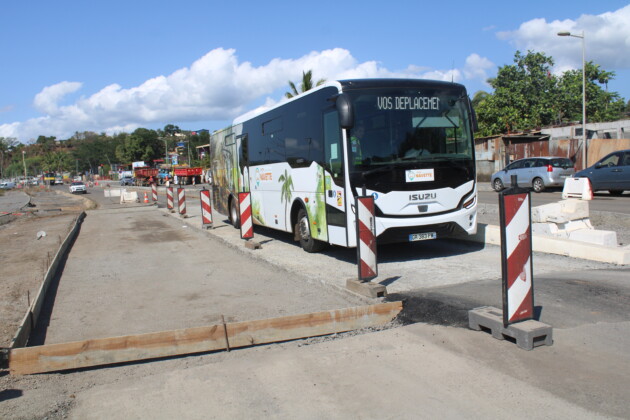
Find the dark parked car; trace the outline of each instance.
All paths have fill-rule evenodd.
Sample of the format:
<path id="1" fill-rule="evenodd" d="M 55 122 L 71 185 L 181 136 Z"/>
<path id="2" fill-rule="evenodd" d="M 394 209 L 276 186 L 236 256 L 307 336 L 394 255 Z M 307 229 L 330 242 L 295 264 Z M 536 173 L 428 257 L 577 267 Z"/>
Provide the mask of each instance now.
<path id="1" fill-rule="evenodd" d="M 589 179 L 593 192 L 603 190 L 607 190 L 614 195 L 621 195 L 624 190 L 630 191 L 630 149 L 613 152 L 609 154 L 590 167 L 576 173 L 573 177 L 585 177 Z"/>
<path id="2" fill-rule="evenodd" d="M 130 185 L 130 186 L 134 185 L 134 179 L 130 177 L 125 177 L 120 180 L 120 184 L 121 186 Z"/>
<path id="3" fill-rule="evenodd" d="M 517 175 L 517 183 L 519 187 L 530 187 L 536 192 L 540 192 L 549 187 L 563 187 L 565 179 L 572 176 L 575 173 L 574 164 L 570 159 L 559 157 L 537 157 L 522 159 L 512 162 L 502 170 L 497 172 L 492 175 L 491 180 L 492 186 L 496 191 L 500 191 L 511 185 L 511 175 Z"/>

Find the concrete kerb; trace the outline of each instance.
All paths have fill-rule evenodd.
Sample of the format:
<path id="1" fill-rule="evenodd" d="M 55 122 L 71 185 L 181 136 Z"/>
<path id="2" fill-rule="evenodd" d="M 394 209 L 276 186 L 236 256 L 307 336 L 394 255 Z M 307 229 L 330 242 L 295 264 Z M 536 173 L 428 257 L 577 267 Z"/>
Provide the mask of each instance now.
<path id="1" fill-rule="evenodd" d="M 22 321 L 15 335 L 10 344 L 10 348 L 24 347 L 27 343 L 32 330 L 36 325 L 48 290 L 53 278 L 57 275 L 60 262 L 66 257 L 70 246 L 73 242 L 78 234 L 80 226 L 86 215 L 86 212 L 81 212 L 76 219 L 72 229 L 61 244 L 45 275 L 41 286 Z"/>
<path id="2" fill-rule="evenodd" d="M 532 243 L 533 251 L 561 255 L 576 258 L 621 265 L 630 264 L 630 249 L 623 247 L 619 247 L 615 248 L 575 241 L 562 238 L 555 238 L 534 234 L 532 236 Z M 470 241 L 500 246 L 501 242 L 501 236 L 500 227 L 495 225 L 478 224 L 478 234 L 468 237 L 461 238 Z"/>

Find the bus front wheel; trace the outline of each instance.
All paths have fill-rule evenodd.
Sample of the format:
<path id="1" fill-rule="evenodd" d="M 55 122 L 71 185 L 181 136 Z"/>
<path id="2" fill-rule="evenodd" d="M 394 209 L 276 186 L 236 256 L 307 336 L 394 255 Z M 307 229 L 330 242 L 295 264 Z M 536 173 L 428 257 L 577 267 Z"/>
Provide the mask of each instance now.
<path id="1" fill-rule="evenodd" d="M 230 221 L 232 224 L 234 228 L 239 229 L 240 227 L 240 218 L 238 208 L 236 204 L 236 200 L 234 198 L 230 203 Z"/>
<path id="2" fill-rule="evenodd" d="M 326 244 L 313 238 L 310 233 L 310 225 L 308 217 L 306 210 L 302 208 L 298 213 L 297 224 L 298 234 L 301 246 L 306 252 L 313 253 L 319 252 L 325 248 Z"/>

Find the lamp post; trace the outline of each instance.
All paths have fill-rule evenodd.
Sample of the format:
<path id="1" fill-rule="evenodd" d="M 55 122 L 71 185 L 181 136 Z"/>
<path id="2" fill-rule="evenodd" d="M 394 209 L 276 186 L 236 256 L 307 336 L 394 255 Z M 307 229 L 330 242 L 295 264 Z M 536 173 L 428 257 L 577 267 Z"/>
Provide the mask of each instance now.
<path id="1" fill-rule="evenodd" d="M 24 176 L 24 185 L 25 189 L 28 183 L 27 180 L 27 171 L 25 161 L 25 152 L 23 149 L 22 153 L 23 157 Z"/>
<path id="2" fill-rule="evenodd" d="M 586 146 L 587 137 L 586 132 L 586 88 L 585 65 L 585 34 L 583 30 L 581 35 L 577 35 L 567 31 L 562 32 L 558 32 L 557 36 L 568 36 L 582 39 L 582 77 L 582 89 L 583 93 L 582 98 L 582 131 L 583 129 L 582 135 L 583 139 L 582 154 L 583 166 L 584 168 L 588 167 L 587 163 Z"/>

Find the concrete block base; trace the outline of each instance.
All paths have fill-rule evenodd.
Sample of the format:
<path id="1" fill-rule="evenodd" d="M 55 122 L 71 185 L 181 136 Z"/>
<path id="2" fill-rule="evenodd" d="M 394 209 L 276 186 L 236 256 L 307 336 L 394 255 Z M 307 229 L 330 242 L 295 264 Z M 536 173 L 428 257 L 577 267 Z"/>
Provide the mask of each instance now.
<path id="1" fill-rule="evenodd" d="M 506 329 L 503 325 L 503 314 L 501 310 L 493 307 L 481 307 L 469 311 L 469 328 L 479 331 L 483 330 L 491 333 L 493 337 L 500 340 L 509 339 L 515 340 L 518 347 L 527 350 L 531 350 L 535 347 L 553 344 L 552 327 L 544 323 L 533 320 L 529 320 L 509 325 Z"/>
<path id="2" fill-rule="evenodd" d="M 262 247 L 262 245 L 258 242 L 247 240 L 245 243 L 245 247 L 252 250 L 261 249 Z"/>
<path id="3" fill-rule="evenodd" d="M 361 282 L 355 279 L 348 279 L 346 283 L 346 288 L 351 291 L 358 294 L 372 298 L 386 297 L 387 293 L 386 287 L 380 284 L 368 282 Z"/>

